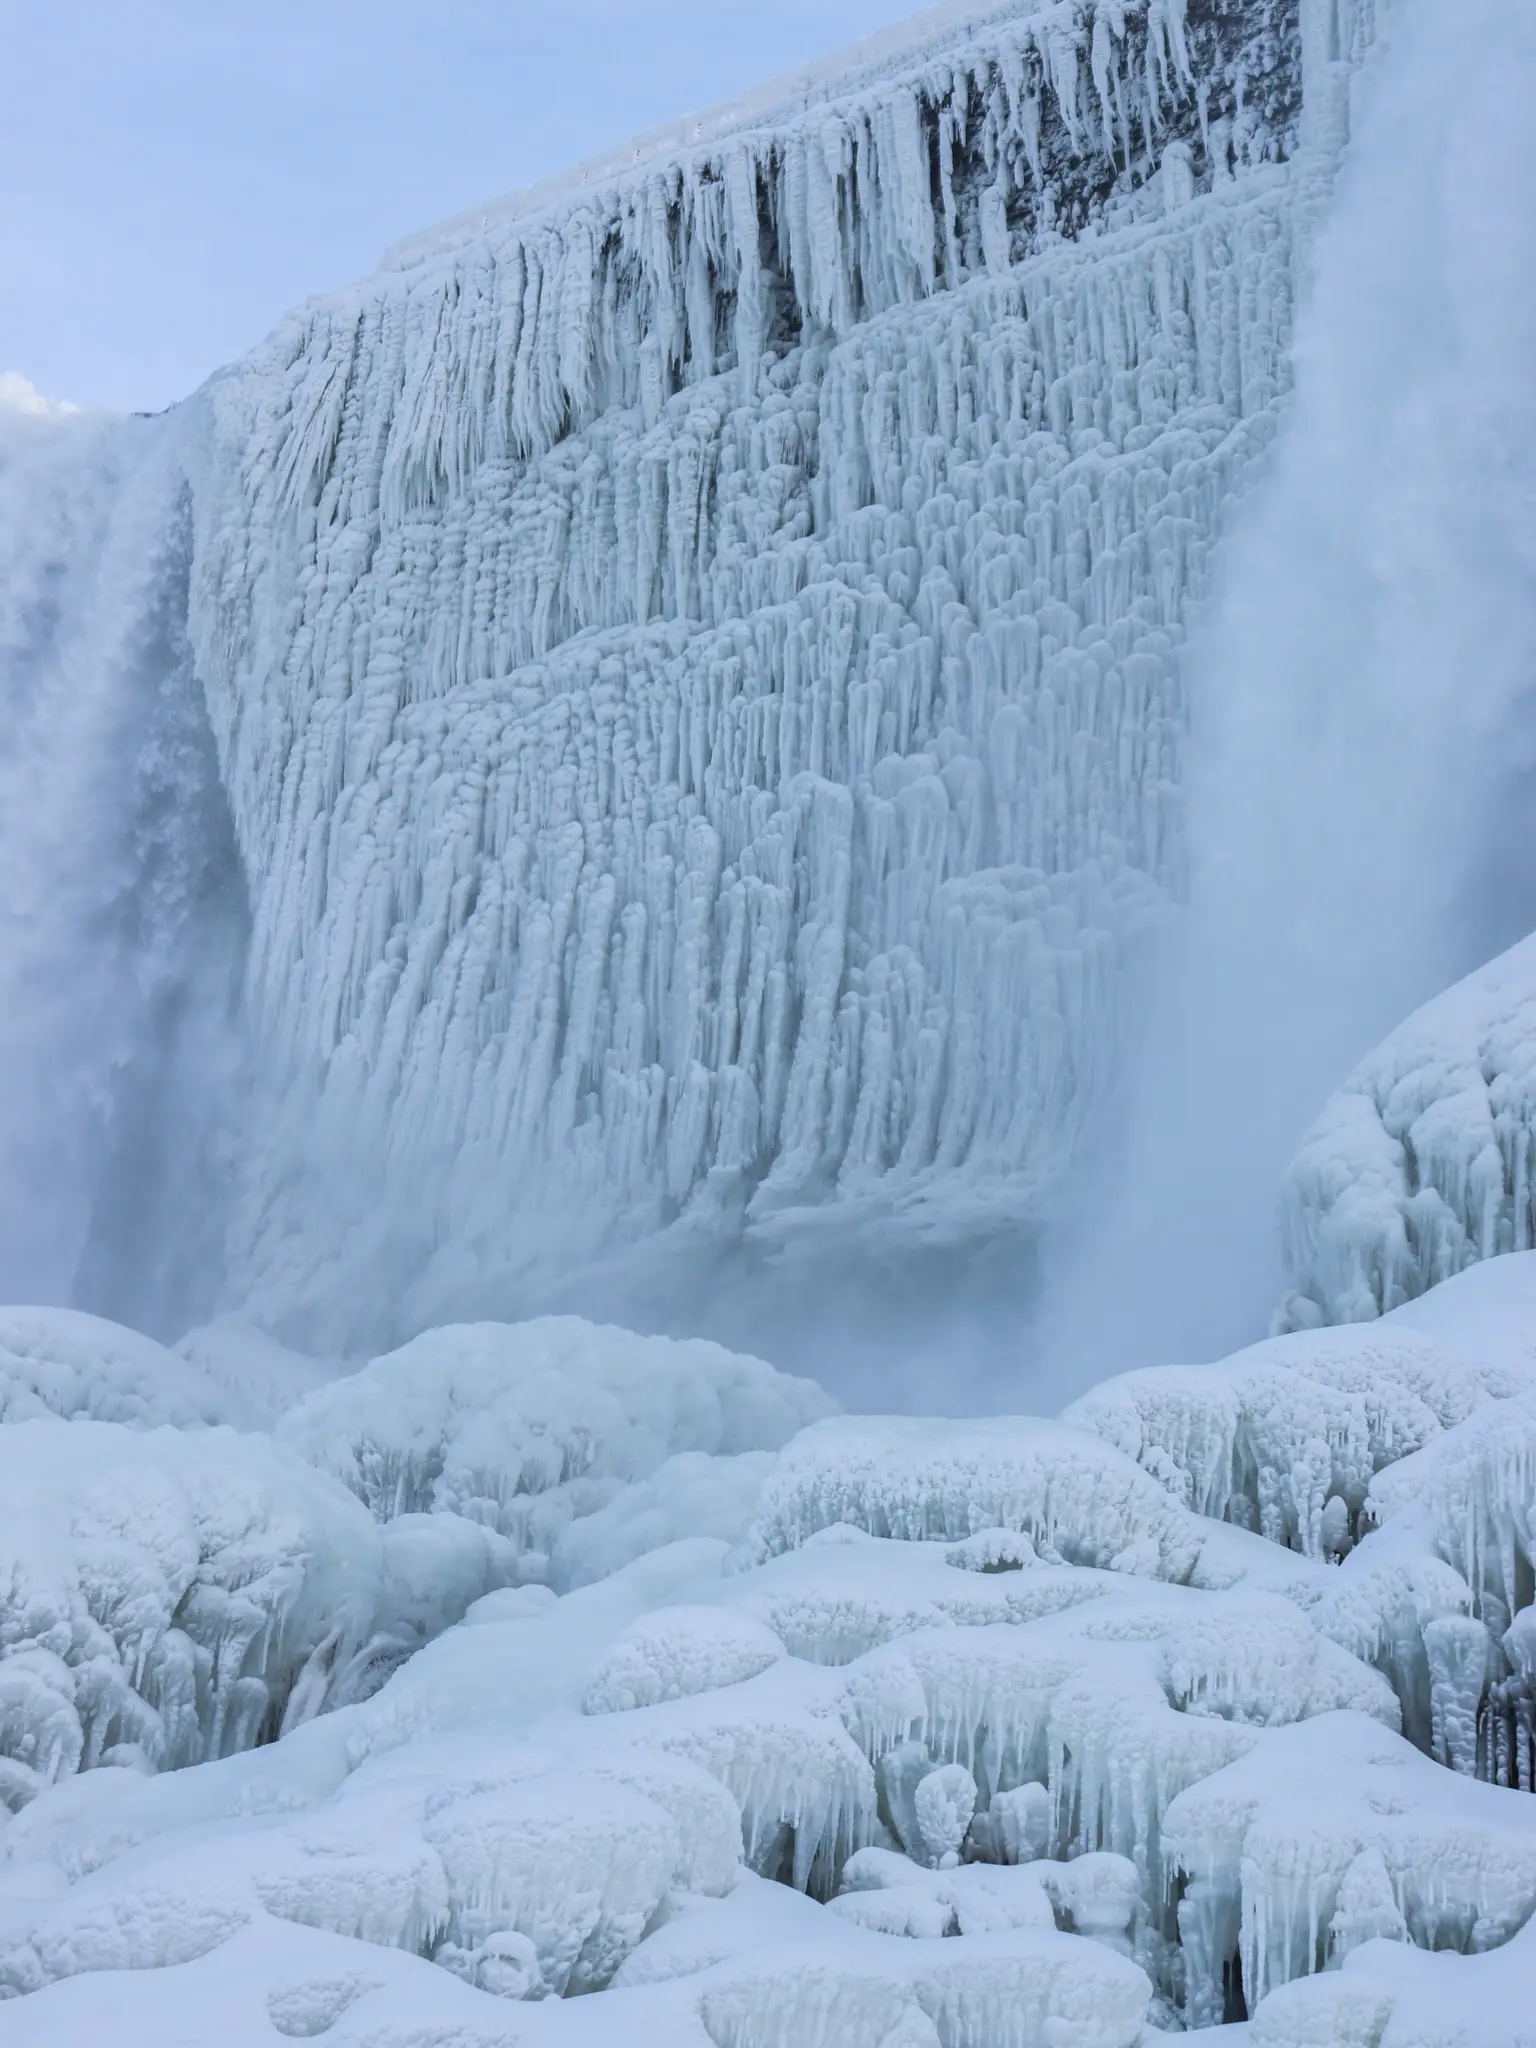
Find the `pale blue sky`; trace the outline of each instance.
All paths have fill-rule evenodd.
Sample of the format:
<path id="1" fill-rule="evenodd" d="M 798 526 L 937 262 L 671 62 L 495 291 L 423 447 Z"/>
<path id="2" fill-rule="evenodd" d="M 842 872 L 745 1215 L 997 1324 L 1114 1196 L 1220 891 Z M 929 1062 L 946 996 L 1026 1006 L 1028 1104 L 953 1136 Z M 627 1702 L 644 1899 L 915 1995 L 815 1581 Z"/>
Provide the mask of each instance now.
<path id="1" fill-rule="evenodd" d="M 260 0 L 0 0 L 0 372 L 19 371 L 51 398 L 152 410 L 188 393 L 215 367 L 252 345 L 291 303 L 369 271 L 390 241 L 675 115 L 732 94 L 915 11 L 909 0 Z"/>

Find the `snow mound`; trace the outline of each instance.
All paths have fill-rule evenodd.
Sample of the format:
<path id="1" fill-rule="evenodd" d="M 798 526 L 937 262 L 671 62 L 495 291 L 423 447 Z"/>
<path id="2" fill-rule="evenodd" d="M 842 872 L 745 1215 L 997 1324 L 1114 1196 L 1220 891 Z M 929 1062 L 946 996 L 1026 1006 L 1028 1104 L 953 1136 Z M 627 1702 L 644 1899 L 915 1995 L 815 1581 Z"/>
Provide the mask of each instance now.
<path id="1" fill-rule="evenodd" d="M 179 1767 L 242 1750 L 349 1698 L 365 1697 L 413 1649 L 514 1571 L 510 1547 L 485 1530 L 450 1517 L 378 1529 L 345 1490 L 259 1439 L 221 1430 L 191 1433 L 49 1419 L 0 1428 L 0 1800 L 15 1809 L 70 1775 L 104 1764 L 139 1772 Z"/>
<path id="2" fill-rule="evenodd" d="M 637 1621 L 620 1634 L 603 1659 L 588 1688 L 583 1704 L 588 1714 L 625 1711 L 688 1695 L 706 1692 L 753 1678 L 784 1656 L 784 1647 L 770 1629 L 748 1616 L 708 1606 L 691 1609 L 669 1609 Z"/>
<path id="3" fill-rule="evenodd" d="M 275 1440 L 344 1482 L 381 1522 L 409 1512 L 451 1512 L 491 1527 L 544 1570 L 554 1552 L 556 1584 L 572 1584 L 654 1533 L 670 1538 L 691 1500 L 718 1521 L 723 1487 L 726 1523 L 739 1528 L 741 1494 L 759 1475 L 755 1467 L 686 1472 L 675 1499 L 623 1500 L 627 1485 L 656 1478 L 669 1459 L 687 1452 L 732 1459 L 778 1447 L 833 1405 L 818 1387 L 706 1341 L 644 1337 L 562 1316 L 519 1325 L 477 1324 L 437 1329 L 305 1399 L 278 1423 Z M 606 1510 L 608 1521 L 561 1548 L 573 1524 Z"/>
<path id="4" fill-rule="evenodd" d="M 689 1450 L 668 1458 L 649 1479 L 627 1485 L 609 1504 L 568 1524 L 554 1539 L 550 1567 L 551 1581 L 566 1590 L 605 1578 L 647 1552 L 689 1536 L 710 1537 L 735 1545 L 744 1538 L 754 1516 L 761 1489 L 775 1461 L 771 1451 L 749 1451 L 727 1456 Z"/>
<path id="5" fill-rule="evenodd" d="M 1285 1250 L 1293 1290 L 1282 1312 L 1292 1325 L 1364 1321 L 1412 1299 L 1473 1263 L 1536 1245 L 1536 1201 L 1531 1172 L 1536 1115 L 1536 943 L 1536 936 L 1522 942 L 1416 1012 L 1362 1062 L 1308 1131 L 1286 1175 L 1282 1211 Z"/>
<path id="6" fill-rule="evenodd" d="M 252 1409 L 236 1390 L 223 1386 L 194 1359 L 185 1359 L 136 1332 L 88 1314 L 55 1308 L 0 1308 L 0 1425 L 51 1415 L 66 1420 L 86 1419 L 142 1427 L 165 1425 L 181 1428 L 225 1422 L 240 1424 L 253 1419 Z"/>

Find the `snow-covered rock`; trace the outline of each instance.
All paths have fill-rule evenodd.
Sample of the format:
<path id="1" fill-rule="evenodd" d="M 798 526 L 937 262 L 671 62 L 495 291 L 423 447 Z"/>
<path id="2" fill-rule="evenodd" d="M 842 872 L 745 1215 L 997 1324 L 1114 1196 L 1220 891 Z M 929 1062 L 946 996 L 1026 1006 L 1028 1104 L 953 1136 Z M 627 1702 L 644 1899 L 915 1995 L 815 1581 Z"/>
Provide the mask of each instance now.
<path id="1" fill-rule="evenodd" d="M 1374 1477 L 1488 1404 L 1536 1386 L 1536 1258 L 1467 1287 L 1449 1321 L 1466 1348 L 1459 1352 L 1424 1330 L 1407 1310 L 1365 1327 L 1300 1332 L 1269 1340 L 1211 1366 L 1151 1368 L 1105 1381 L 1067 1409 L 1063 1419 L 1097 1434 L 1137 1461 L 1179 1499 L 1203 1514 L 1237 1523 L 1310 1556 L 1343 1555 L 1355 1541 Z M 1491 1352 L 1470 1325 L 1478 1306 L 1491 1321 Z M 1527 1317 L 1529 1335 L 1510 1344 L 1504 1326 Z"/>

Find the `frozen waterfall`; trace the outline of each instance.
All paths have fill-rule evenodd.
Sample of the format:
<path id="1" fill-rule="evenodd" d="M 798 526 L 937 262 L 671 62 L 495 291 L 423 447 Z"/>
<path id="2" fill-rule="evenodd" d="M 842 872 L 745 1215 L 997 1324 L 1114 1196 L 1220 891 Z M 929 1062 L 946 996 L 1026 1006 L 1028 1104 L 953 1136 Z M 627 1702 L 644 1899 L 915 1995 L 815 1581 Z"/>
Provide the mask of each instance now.
<path id="1" fill-rule="evenodd" d="M 1320 45 L 1304 113 L 1302 48 L 1283 4 L 1200 18 L 1160 0 L 924 16 L 905 42 L 659 147 L 404 246 L 368 285 L 307 308 L 212 390 L 216 429 L 197 490 L 193 629 L 252 898 L 252 1021 L 270 1056 L 274 1107 L 234 1244 L 236 1289 L 297 1335 L 335 1347 L 463 1309 L 498 1313 L 581 1294 L 663 1322 L 732 1247 L 738 1265 L 815 1245 L 837 1271 L 930 1269 L 981 1248 L 1012 1284 L 1067 1180 L 1087 1116 L 1112 1083 L 1139 970 L 1183 885 L 1181 639 L 1223 511 L 1269 438 L 1287 381 L 1297 255 L 1330 169 L 1334 51 Z M 619 1253 L 649 1238 L 638 1282 Z M 770 1278 L 753 1317 L 786 1295 Z"/>

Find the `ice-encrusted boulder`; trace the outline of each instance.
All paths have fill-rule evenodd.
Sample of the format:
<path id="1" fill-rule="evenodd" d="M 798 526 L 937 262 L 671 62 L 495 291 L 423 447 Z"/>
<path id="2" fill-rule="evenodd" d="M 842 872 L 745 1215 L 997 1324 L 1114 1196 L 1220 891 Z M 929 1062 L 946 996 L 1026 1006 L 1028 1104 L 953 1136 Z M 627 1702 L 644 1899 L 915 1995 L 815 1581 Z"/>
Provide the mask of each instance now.
<path id="1" fill-rule="evenodd" d="M 763 1468 L 735 1461 L 779 1446 L 834 1405 L 818 1386 L 706 1341 L 646 1337 L 561 1316 L 518 1325 L 463 1325 L 427 1332 L 402 1349 L 313 1393 L 281 1419 L 276 1441 L 345 1483 L 381 1522 L 405 1513 L 448 1511 L 493 1528 L 564 1587 L 633 1554 L 650 1540 L 705 1532 L 736 1535 Z M 659 1476 L 672 1460 L 693 1453 L 730 1464 L 674 1467 L 676 1493 L 658 1492 Z M 626 1489 L 648 1480 L 652 1491 L 637 1500 Z M 690 1500 L 701 1510 L 699 1522 L 686 1523 Z M 583 1532 L 582 1519 L 601 1515 L 605 1521 Z"/>
<path id="2" fill-rule="evenodd" d="M 1282 1314 L 1292 1326 L 1365 1320 L 1397 1307 L 1477 1261 L 1530 1248 L 1536 1239 L 1536 945 L 1536 937 L 1526 939 L 1417 1011 L 1361 1063 L 1309 1129 L 1286 1175 L 1282 1210 L 1285 1248 L 1292 1289 Z"/>

